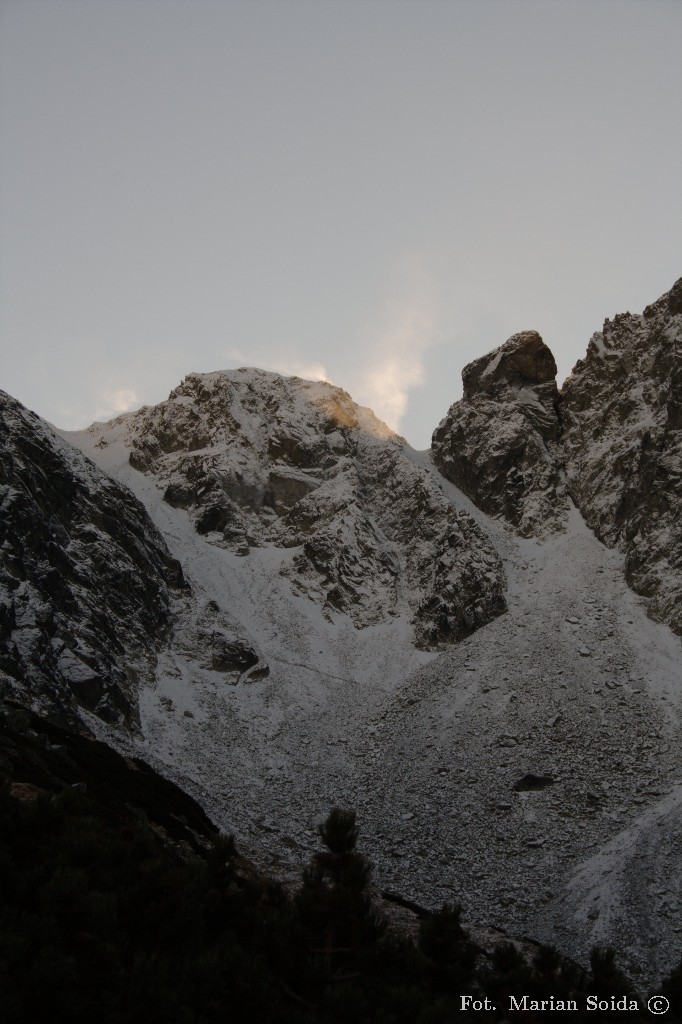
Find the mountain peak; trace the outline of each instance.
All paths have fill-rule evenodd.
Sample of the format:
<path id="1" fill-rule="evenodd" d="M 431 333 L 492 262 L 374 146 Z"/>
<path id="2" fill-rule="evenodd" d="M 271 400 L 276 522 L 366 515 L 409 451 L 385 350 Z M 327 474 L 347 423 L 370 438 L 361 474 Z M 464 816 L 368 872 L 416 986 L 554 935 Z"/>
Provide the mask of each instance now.
<path id="1" fill-rule="evenodd" d="M 556 363 L 550 350 L 536 331 L 523 331 L 512 336 L 501 346 L 490 353 L 468 364 L 462 372 L 465 399 L 469 400 L 481 393 L 492 394 L 505 387 L 511 386 L 516 388 L 546 384 L 554 381 L 557 373 Z"/>
<path id="2" fill-rule="evenodd" d="M 104 425 L 93 425 L 88 432 L 98 450 L 118 441 L 127 452 L 131 467 L 154 478 L 168 506 L 186 512 L 197 533 L 212 545 L 245 558 L 260 549 L 282 551 L 278 573 L 294 591 L 315 603 L 330 623 L 342 614 L 358 628 L 385 623 L 404 614 L 413 627 L 416 646 L 431 649 L 460 639 L 504 611 L 503 574 L 495 552 L 465 510 L 456 513 L 431 475 L 412 460 L 408 444 L 368 410 L 357 405 L 345 391 L 327 382 L 288 378 L 268 371 L 245 369 L 188 375 L 165 401 Z"/>
<path id="3" fill-rule="evenodd" d="M 360 430 L 369 435 L 383 439 L 404 440 L 369 409 L 358 405 L 345 390 L 325 380 L 310 380 L 252 367 L 243 367 L 233 370 L 220 370 L 207 373 L 190 373 L 169 396 L 168 402 L 192 400 L 201 403 L 208 403 L 223 396 L 229 403 L 234 399 L 247 406 L 260 403 L 265 409 L 277 415 L 285 415 L 290 419 L 308 419 L 310 407 L 320 411 L 327 420 L 326 429 Z"/>

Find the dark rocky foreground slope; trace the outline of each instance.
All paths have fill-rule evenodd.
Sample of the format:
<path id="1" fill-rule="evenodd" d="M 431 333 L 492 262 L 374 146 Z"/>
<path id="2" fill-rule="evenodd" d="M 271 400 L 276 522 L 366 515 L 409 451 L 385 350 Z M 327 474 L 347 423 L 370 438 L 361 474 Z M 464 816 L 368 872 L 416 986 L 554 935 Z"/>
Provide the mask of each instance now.
<path id="1" fill-rule="evenodd" d="M 640 315 L 625 313 L 605 322 L 603 330 L 592 337 L 584 360 L 579 360 L 560 393 L 556 391 L 554 358 L 537 333 L 529 331 L 514 336 L 500 348 L 468 365 L 463 371 L 464 397 L 453 405 L 433 435 L 432 450 L 436 467 L 486 512 L 507 522 L 523 537 L 541 536 L 564 527 L 569 496 L 600 539 L 625 553 L 625 577 L 636 592 L 647 597 L 650 615 L 682 633 L 682 280 Z"/>
<path id="2" fill-rule="evenodd" d="M 177 1020 L 247 1024 L 342 1024 L 359 1018 L 369 1024 L 500 1020 L 510 990 L 572 1001 L 583 1010 L 589 993 L 628 992 L 629 1021 L 647 1020 L 630 984 L 607 953 L 593 956 L 589 973 L 554 951 L 529 941 L 511 941 L 494 929 L 463 930 L 458 911 L 444 908 L 432 913 L 392 893 L 374 892 L 354 813 L 336 810 L 321 825 L 318 838 L 327 849 L 315 851 L 295 892 L 288 891 L 237 853 L 233 840 L 221 837 L 198 805 L 138 758 L 122 757 L 102 743 L 69 733 L 21 708 L 0 701 L 0 949 L 3 1023 L 18 1024 L 43 1020 L 111 1024 Z M 461 1007 L 461 992 L 473 992 L 501 1010 L 497 1014 Z M 665 986 L 675 1009 L 679 1005 L 679 977 Z M 532 1011 L 519 1013 L 519 1021 L 552 1020 Z M 608 1009 L 589 1013 L 595 1021 L 613 1020 Z"/>
<path id="3" fill-rule="evenodd" d="M 167 843 L 180 850 L 206 851 L 219 832 L 197 803 L 172 782 L 162 777 L 139 758 L 123 757 L 106 744 L 58 726 L 53 718 L 39 715 L 11 702 L 0 701 L 0 774 L 12 797 L 27 803 L 64 794 L 87 794 L 88 800 L 96 802 L 100 812 L 118 821 L 135 820 L 142 821 Z"/>
<path id="4" fill-rule="evenodd" d="M 90 710 L 106 721 L 133 726 L 138 720 L 137 691 L 141 683 L 153 678 L 157 651 L 171 630 L 170 593 L 183 585 L 182 571 L 137 499 L 54 433 L 45 422 L 0 391 L 0 668 L 0 691 L 61 713 L 68 722 L 76 719 L 78 706 Z"/>

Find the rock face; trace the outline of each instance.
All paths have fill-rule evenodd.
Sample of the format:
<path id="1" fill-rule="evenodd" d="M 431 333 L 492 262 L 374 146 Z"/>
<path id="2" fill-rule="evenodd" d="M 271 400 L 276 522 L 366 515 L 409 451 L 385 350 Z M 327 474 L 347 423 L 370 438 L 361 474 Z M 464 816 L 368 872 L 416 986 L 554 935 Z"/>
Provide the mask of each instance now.
<path id="1" fill-rule="evenodd" d="M 626 577 L 635 591 L 647 597 L 650 614 L 682 634 L 682 279 L 641 315 L 626 313 L 606 321 L 602 331 L 592 336 L 585 359 L 579 361 L 563 387 L 560 403 L 563 447 L 569 491 L 586 520 L 603 542 L 624 552 Z"/>
<path id="2" fill-rule="evenodd" d="M 294 589 L 320 605 L 330 622 L 336 613 L 346 614 L 358 628 L 383 622 L 407 610 L 414 625 L 416 644 L 430 649 L 462 638 L 504 611 L 503 577 L 498 557 L 466 511 L 456 512 L 431 477 L 411 460 L 408 446 L 370 412 L 357 406 L 343 390 L 322 382 L 314 383 L 255 370 L 189 375 L 164 403 L 89 429 L 100 446 L 118 440 L 130 448 L 130 465 L 155 477 L 168 504 L 185 510 L 207 542 L 244 556 L 259 546 L 292 550 L 279 569 Z"/>
<path id="3" fill-rule="evenodd" d="M 28 691 L 36 702 L 72 722 L 80 705 L 109 722 L 135 724 L 137 717 L 136 689 L 153 674 L 157 648 L 170 630 L 170 593 L 183 583 L 181 568 L 170 556 L 165 544 L 134 495 L 101 473 L 92 462 L 66 444 L 40 419 L 0 391 L 0 680 L 0 690 L 5 695 Z"/>
<path id="4" fill-rule="evenodd" d="M 536 332 L 526 331 L 513 336 L 501 347 L 468 365 L 463 371 L 464 397 L 454 404 L 433 434 L 432 451 L 435 464 L 445 477 L 457 485 L 484 511 L 509 523 L 522 536 L 542 536 L 561 529 L 567 510 L 565 487 L 560 469 L 559 426 L 557 410 L 556 364 L 550 351 Z"/>
<path id="5" fill-rule="evenodd" d="M 650 615 L 682 634 L 682 280 L 640 315 L 620 314 L 591 339 L 585 359 L 579 361 L 560 392 L 556 392 L 554 358 L 538 334 L 529 331 L 513 336 L 502 347 L 468 365 L 463 372 L 464 394 L 433 433 L 432 458 L 442 474 L 466 492 L 483 511 L 508 523 L 522 537 L 542 537 L 565 528 L 569 496 L 601 541 L 624 552 L 626 578 L 634 590 L 647 598 Z"/>

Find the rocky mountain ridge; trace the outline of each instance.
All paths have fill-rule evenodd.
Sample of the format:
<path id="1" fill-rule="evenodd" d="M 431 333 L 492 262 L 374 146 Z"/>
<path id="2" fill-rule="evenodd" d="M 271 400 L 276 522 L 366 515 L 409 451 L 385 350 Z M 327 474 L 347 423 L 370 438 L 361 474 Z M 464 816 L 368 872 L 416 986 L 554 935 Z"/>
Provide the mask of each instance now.
<path id="1" fill-rule="evenodd" d="M 603 330 L 593 335 L 584 360 L 579 360 L 560 392 L 555 385 L 556 366 L 550 351 L 537 333 L 529 331 L 513 336 L 502 346 L 463 369 L 464 397 L 453 405 L 433 435 L 432 449 L 435 465 L 485 512 L 507 522 L 523 537 L 542 536 L 564 529 L 570 498 L 603 542 L 626 553 L 625 577 L 636 592 L 647 597 L 651 615 L 682 633 L 682 318 L 682 279 L 640 315 L 625 313 L 605 322 Z"/>
<path id="2" fill-rule="evenodd" d="M 468 918 L 554 943 L 581 961 L 593 943 L 618 946 L 630 974 L 651 983 L 677 963 L 682 886 L 677 853 L 682 821 L 681 701 L 682 649 L 669 627 L 653 622 L 624 577 L 636 583 L 635 550 L 646 544 L 661 555 L 652 561 L 654 614 L 675 624 L 679 532 L 677 372 L 678 285 L 642 316 L 619 319 L 607 346 L 597 339 L 560 394 L 550 351 L 535 332 L 524 332 L 465 370 L 465 396 L 437 431 L 432 455 L 415 451 L 336 387 L 251 370 L 190 375 L 165 402 L 76 434 L 58 434 L 7 398 L 2 430 L 3 594 L 0 687 L 12 697 L 90 730 L 130 757 L 140 757 L 183 787 L 258 862 L 297 875 L 315 847 L 317 824 L 334 804 L 356 808 L 379 884 L 427 906 L 461 902 Z M 87 701 L 52 652 L 86 664 L 96 683 Z M 646 478 L 647 459 L 621 457 L 626 452 L 651 451 L 656 472 Z M 63 578 L 74 598 L 62 602 L 51 581 Z M 469 496 L 446 478 L 465 474 Z"/>

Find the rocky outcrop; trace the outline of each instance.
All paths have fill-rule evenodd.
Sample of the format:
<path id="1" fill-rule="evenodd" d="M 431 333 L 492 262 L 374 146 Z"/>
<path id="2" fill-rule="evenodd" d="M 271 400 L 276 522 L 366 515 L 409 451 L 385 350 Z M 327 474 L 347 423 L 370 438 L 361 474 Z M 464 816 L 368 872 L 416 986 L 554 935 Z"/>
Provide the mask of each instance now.
<path id="1" fill-rule="evenodd" d="M 572 496 L 586 520 L 605 544 L 624 550 L 626 578 L 635 591 L 647 597 L 650 614 L 682 634 L 682 279 L 641 315 L 626 313 L 606 321 L 602 331 L 592 336 L 585 359 L 579 361 L 562 389 L 560 408 L 567 479 Z"/>
<path id="2" fill-rule="evenodd" d="M 266 678 L 269 674 L 269 666 L 252 642 L 240 636 L 235 624 L 215 600 L 211 600 L 178 623 L 175 634 L 175 647 L 188 658 L 195 659 L 200 667 L 219 674 L 229 683 L 252 682 Z"/>
<path id="3" fill-rule="evenodd" d="M 502 347 L 468 365 L 463 372 L 464 394 L 433 433 L 432 458 L 442 474 L 461 488 L 484 511 L 509 523 L 519 535 L 541 537 L 564 528 L 569 495 L 602 542 L 625 552 L 625 575 L 634 590 L 647 598 L 650 615 L 682 632 L 682 280 L 640 315 L 625 313 L 605 322 L 603 330 L 591 338 L 585 359 L 579 361 L 559 394 L 554 381 L 556 369 L 552 354 L 535 331 L 515 335 Z"/>
<path id="4" fill-rule="evenodd" d="M 168 505 L 185 510 L 207 542 L 244 556 L 259 546 L 291 550 L 278 569 L 296 591 L 320 605 L 330 622 L 339 613 L 347 615 L 359 629 L 406 613 L 413 623 L 417 645 L 430 648 L 461 639 L 505 610 L 500 559 L 466 512 L 456 512 L 428 473 L 412 461 L 408 445 L 370 412 L 357 406 L 344 391 L 329 384 L 247 369 L 188 376 L 164 403 L 89 429 L 100 447 L 118 441 L 129 447 L 131 466 L 156 478 Z"/>
<path id="5" fill-rule="evenodd" d="M 556 364 L 550 351 L 536 332 L 526 331 L 513 336 L 501 347 L 469 364 L 462 373 L 464 392 L 463 399 L 452 406 L 433 434 L 432 451 L 434 462 L 444 476 L 459 487 L 484 511 L 507 522 L 522 536 L 542 536 L 561 529 L 567 512 L 566 492 L 560 469 L 559 426 L 557 410 Z"/>
<path id="6" fill-rule="evenodd" d="M 72 722 L 81 706 L 109 722 L 134 726 L 137 720 L 136 690 L 153 673 L 157 648 L 170 629 L 170 593 L 183 585 L 182 572 L 141 505 L 130 492 L 101 473 L 88 459 L 61 440 L 42 420 L 0 391 L 0 691 L 47 708 Z"/>

